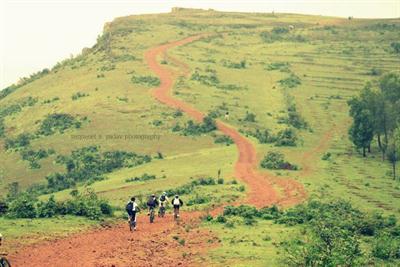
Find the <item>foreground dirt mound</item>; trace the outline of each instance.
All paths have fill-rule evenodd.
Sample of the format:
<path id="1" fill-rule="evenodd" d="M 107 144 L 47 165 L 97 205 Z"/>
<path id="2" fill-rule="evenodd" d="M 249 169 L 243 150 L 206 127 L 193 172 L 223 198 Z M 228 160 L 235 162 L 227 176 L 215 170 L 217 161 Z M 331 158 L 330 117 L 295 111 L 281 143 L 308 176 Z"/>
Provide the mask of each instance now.
<path id="1" fill-rule="evenodd" d="M 138 231 L 130 233 L 126 222 L 108 227 L 104 227 L 81 234 L 77 234 L 64 239 L 51 241 L 24 248 L 10 258 L 13 266 L 55 266 L 60 267 L 85 266 L 180 266 L 197 265 L 194 259 L 219 241 L 207 231 L 198 229 L 197 225 L 199 213 L 182 214 L 182 223 L 176 225 L 171 215 L 161 219 L 156 218 L 155 224 L 149 224 L 147 216 L 141 216 L 138 220 Z"/>

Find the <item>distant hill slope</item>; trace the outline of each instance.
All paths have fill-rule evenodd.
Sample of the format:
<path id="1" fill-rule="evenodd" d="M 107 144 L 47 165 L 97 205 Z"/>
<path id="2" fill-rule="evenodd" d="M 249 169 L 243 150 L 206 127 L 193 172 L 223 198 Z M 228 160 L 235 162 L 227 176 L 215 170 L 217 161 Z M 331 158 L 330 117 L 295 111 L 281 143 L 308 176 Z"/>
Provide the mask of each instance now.
<path id="1" fill-rule="evenodd" d="M 194 105 L 205 112 L 223 112 L 217 108 L 225 105 L 229 106 L 230 122 L 245 132 L 268 128 L 275 133 L 285 128 L 279 121 L 287 111 L 287 95 L 275 88 L 286 86 L 284 81 L 291 72 L 301 79 L 301 88 L 331 88 L 332 93 L 308 92 L 297 90 L 293 94 L 299 102 L 298 108 L 312 127 L 316 134 L 301 130 L 299 135 L 305 135 L 305 147 L 311 145 L 326 129 L 326 117 L 317 116 L 323 103 L 306 104 L 305 99 L 318 95 L 323 99 L 338 95 L 345 98 L 360 89 L 366 80 L 374 78 L 366 73 L 375 66 L 384 71 L 398 68 L 399 60 L 391 54 L 390 43 L 399 39 L 399 20 L 349 20 L 339 18 L 290 14 L 230 13 L 205 10 L 175 9 L 172 13 L 121 17 L 105 25 L 103 33 L 92 48 L 85 48 L 79 56 L 64 60 L 49 70 L 45 70 L 1 92 L 0 105 L 1 124 L 0 153 L 0 188 L 5 188 L 10 182 L 17 182 L 24 187 L 40 182 L 44 182 L 47 175 L 57 172 L 65 172 L 65 165 L 54 162 L 61 155 L 69 155 L 73 150 L 92 145 L 98 145 L 103 152 L 117 150 L 129 151 L 157 157 L 159 152 L 167 156 L 178 156 L 220 148 L 221 144 L 215 144 L 213 134 L 203 134 L 196 136 L 185 136 L 182 132 L 172 130 L 177 124 L 184 126 L 190 118 L 158 103 L 148 92 L 160 82 L 144 63 L 143 55 L 146 50 L 159 44 L 200 33 L 218 33 L 216 36 L 176 49 L 173 54 L 187 62 L 193 72 L 176 84 L 177 96 Z M 339 117 L 346 117 L 345 105 L 334 106 Z M 175 65 L 167 58 L 159 58 L 165 64 Z M 336 72 L 340 79 L 327 77 Z M 245 117 L 250 113 L 254 113 L 257 118 Z M 337 65 L 331 69 L 330 64 Z"/>

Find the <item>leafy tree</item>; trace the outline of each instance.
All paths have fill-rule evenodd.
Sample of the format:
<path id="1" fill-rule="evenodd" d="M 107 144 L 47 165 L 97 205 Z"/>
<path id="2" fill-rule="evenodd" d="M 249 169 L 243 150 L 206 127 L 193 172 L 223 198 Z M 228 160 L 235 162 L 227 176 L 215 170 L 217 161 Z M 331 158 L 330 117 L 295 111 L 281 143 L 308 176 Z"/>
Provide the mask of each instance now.
<path id="1" fill-rule="evenodd" d="M 389 144 L 387 153 L 387 157 L 389 161 L 392 165 L 393 178 L 395 181 L 396 177 L 396 165 L 399 160 L 400 160 L 400 128 L 397 128 L 394 132 L 392 139 L 391 137 L 391 141 Z"/>
<path id="2" fill-rule="evenodd" d="M 350 106 L 350 114 L 353 118 L 353 123 L 349 130 L 349 135 L 351 140 L 355 146 L 363 151 L 363 156 L 366 157 L 366 149 L 369 148 L 374 135 L 374 123 L 372 115 L 370 110 L 366 106 L 366 102 L 360 97 L 353 97 L 348 103 Z"/>

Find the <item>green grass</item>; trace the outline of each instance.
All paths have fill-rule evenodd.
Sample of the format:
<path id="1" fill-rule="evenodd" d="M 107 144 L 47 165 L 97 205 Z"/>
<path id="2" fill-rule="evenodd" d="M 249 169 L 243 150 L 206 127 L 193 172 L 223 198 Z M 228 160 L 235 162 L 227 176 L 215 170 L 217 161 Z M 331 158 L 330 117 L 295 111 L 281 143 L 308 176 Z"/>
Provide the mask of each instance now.
<path id="1" fill-rule="evenodd" d="M 207 258 L 210 264 L 231 266 L 247 266 L 251 261 L 251 266 L 282 266 L 278 258 L 281 253 L 279 249 L 281 241 L 298 231 L 299 229 L 275 224 L 271 221 L 259 220 L 256 226 L 249 226 L 240 224 L 233 227 L 228 227 L 224 224 L 216 223 L 204 223 L 203 227 L 209 228 L 219 236 L 221 241 L 216 248 L 211 251 Z M 234 216 L 234 220 L 240 220 L 240 219 Z"/>
<path id="2" fill-rule="evenodd" d="M 82 217 L 70 216 L 61 216 L 63 217 L 40 219 L 12 219 L 0 218 L 0 225 L 1 233 L 3 234 L 4 250 L 10 252 L 16 249 L 23 244 L 27 245 L 54 238 L 66 236 L 77 232 L 86 230 L 97 224 L 96 222 Z"/>

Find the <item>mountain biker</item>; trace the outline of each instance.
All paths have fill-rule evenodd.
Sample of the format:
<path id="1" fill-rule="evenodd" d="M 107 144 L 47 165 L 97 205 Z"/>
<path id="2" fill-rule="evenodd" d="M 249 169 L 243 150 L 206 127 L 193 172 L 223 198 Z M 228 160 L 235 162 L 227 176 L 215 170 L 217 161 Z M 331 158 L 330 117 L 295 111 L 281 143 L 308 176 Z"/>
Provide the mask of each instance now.
<path id="1" fill-rule="evenodd" d="M 147 205 L 149 209 L 149 216 L 152 209 L 153 211 L 159 204 L 159 203 L 155 194 L 152 194 L 147 203 Z"/>
<path id="2" fill-rule="evenodd" d="M 182 205 L 183 207 L 183 202 L 179 197 L 178 195 L 175 195 L 174 199 L 171 202 L 172 206 L 173 205 L 174 210 L 174 214 L 178 219 L 179 215 L 179 209 Z"/>
<path id="3" fill-rule="evenodd" d="M 133 222 L 133 226 L 134 226 L 133 230 L 136 230 L 136 213 L 140 211 L 140 210 L 136 202 L 135 201 L 135 197 L 132 197 L 129 202 L 128 202 L 126 206 L 126 210 L 128 214 L 129 219 L 129 223 Z"/>
<path id="4" fill-rule="evenodd" d="M 168 197 L 166 192 L 163 192 L 161 196 L 159 198 L 159 216 L 164 217 L 166 207 L 169 201 Z"/>
<path id="5" fill-rule="evenodd" d="M 159 199 L 159 203 L 160 207 L 165 207 L 169 201 L 168 197 L 166 192 L 163 192 Z"/>

